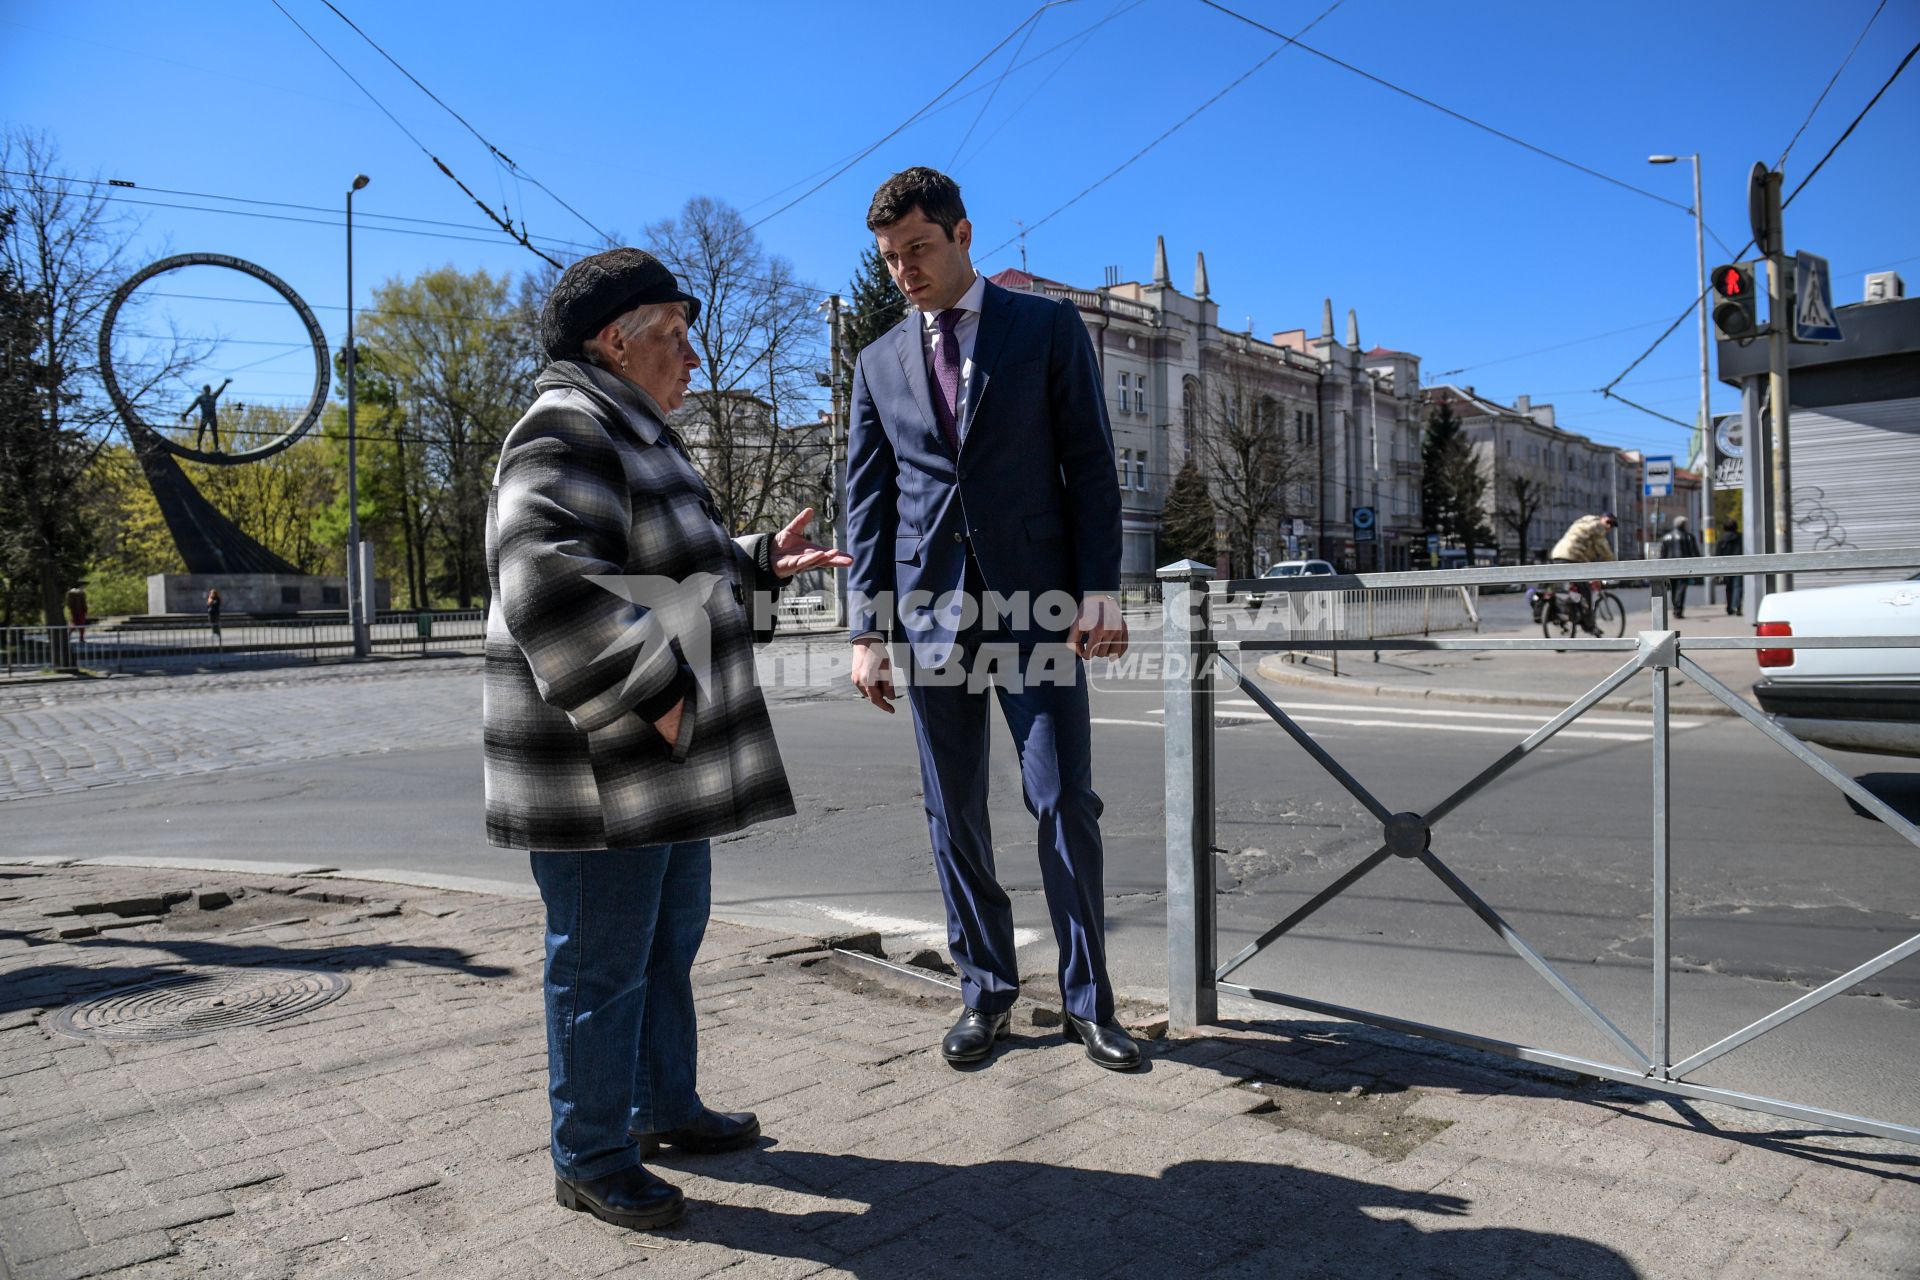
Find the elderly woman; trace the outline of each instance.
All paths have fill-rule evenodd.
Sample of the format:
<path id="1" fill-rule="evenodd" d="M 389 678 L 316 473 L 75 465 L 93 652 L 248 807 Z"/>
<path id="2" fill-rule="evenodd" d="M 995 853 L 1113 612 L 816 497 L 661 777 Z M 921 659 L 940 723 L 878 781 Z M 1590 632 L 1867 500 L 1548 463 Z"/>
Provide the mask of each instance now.
<path id="1" fill-rule="evenodd" d="M 552 362 L 537 378 L 538 398 L 502 444 L 485 537 L 492 594 L 487 624 L 484 727 L 487 831 L 492 844 L 527 850 L 547 913 L 545 984 L 553 1155 L 558 1203 L 628 1228 L 664 1227 L 684 1211 L 682 1194 L 639 1164 L 663 1145 L 698 1154 L 747 1147 L 759 1137 L 756 1117 L 707 1109 L 695 1088 L 696 1024 L 690 971 L 709 916 L 710 839 L 795 810 L 753 666 L 751 644 L 771 633 L 772 599 L 785 577 L 849 558 L 806 540 L 807 510 L 778 533 L 732 539 L 716 520 L 711 496 L 665 416 L 681 405 L 697 359 L 686 334 L 701 306 L 652 255 L 623 247 L 577 261 L 564 274 L 543 311 L 541 340 Z"/>

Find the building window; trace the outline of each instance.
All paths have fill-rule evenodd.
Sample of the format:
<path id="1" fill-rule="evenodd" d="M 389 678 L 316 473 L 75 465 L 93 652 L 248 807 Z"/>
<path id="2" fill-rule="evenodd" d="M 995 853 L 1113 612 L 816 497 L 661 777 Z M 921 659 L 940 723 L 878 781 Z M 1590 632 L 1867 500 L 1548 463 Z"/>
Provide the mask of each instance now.
<path id="1" fill-rule="evenodd" d="M 1119 375 L 1119 410 L 1124 413 L 1131 411 L 1131 398 L 1132 376 L 1129 372 L 1123 371 Z"/>
<path id="2" fill-rule="evenodd" d="M 280 591 L 280 604 L 298 606 L 301 602 L 301 592 L 299 586 L 281 586 Z"/>
<path id="3" fill-rule="evenodd" d="M 1145 492 L 1148 488 L 1145 464 L 1145 450 L 1136 451 L 1134 463 L 1134 486 L 1138 491 Z"/>
<path id="4" fill-rule="evenodd" d="M 1314 413 L 1309 412 L 1306 416 L 1306 438 L 1305 442 L 1310 444 L 1314 441 L 1315 425 Z"/>
<path id="5" fill-rule="evenodd" d="M 1147 413 L 1147 406 L 1145 392 L 1146 376 L 1143 372 L 1137 376 L 1135 381 L 1134 408 L 1137 413 L 1143 414 Z"/>

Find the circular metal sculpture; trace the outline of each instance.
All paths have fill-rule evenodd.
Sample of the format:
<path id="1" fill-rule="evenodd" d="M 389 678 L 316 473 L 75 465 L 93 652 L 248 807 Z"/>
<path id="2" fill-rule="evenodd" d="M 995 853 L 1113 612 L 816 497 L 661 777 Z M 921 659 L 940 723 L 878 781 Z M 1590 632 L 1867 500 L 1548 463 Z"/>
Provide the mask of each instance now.
<path id="1" fill-rule="evenodd" d="M 74 1038 L 116 1042 L 144 1042 L 194 1037 L 233 1027 L 263 1025 L 317 1009 L 344 994 L 351 984 L 344 975 L 315 971 L 239 968 L 201 970 L 165 977 L 118 990 L 59 1009 L 50 1022 L 53 1030 Z"/>
<path id="2" fill-rule="evenodd" d="M 290 446 L 317 423 L 326 403 L 330 382 L 329 354 L 325 335 L 309 307 L 286 282 L 259 265 L 225 254 L 191 253 L 163 258 L 139 270 L 118 288 L 107 305 L 99 336 L 99 363 L 104 385 L 115 407 L 132 432 L 150 437 L 150 443 L 169 453 L 204 463 L 223 465 L 241 464 L 268 457 Z M 216 430 L 214 450 L 203 449 L 183 444 L 143 419 L 123 390 L 114 367 L 112 349 L 115 323 L 120 309 L 140 286 L 163 274 L 191 267 L 214 267 L 234 270 L 267 284 L 287 302 L 303 322 L 314 348 L 315 372 L 312 396 L 304 413 L 290 429 L 256 447 L 236 452 L 220 451 Z M 213 423 L 218 394 L 210 386 L 189 410 L 200 409 L 204 425 Z"/>

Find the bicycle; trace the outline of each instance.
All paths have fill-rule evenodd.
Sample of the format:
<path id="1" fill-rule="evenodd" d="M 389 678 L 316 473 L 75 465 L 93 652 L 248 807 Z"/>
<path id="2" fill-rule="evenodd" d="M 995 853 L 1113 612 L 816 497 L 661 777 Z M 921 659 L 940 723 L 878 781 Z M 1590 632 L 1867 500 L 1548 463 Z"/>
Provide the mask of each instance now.
<path id="1" fill-rule="evenodd" d="M 1570 638 L 1585 630 L 1593 636 L 1618 638 L 1625 633 L 1626 608 L 1614 593 L 1602 589 L 1602 583 L 1590 580 L 1585 596 L 1586 608 L 1582 608 L 1582 594 L 1573 582 L 1566 584 L 1566 589 L 1560 590 L 1548 583 L 1542 590 L 1543 601 L 1540 615 L 1543 636 L 1547 638 Z"/>

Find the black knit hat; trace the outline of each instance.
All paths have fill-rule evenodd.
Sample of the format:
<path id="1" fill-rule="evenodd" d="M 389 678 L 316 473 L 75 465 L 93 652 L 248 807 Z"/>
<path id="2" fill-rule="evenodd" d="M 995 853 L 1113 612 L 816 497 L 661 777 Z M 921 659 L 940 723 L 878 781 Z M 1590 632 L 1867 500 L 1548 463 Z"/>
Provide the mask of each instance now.
<path id="1" fill-rule="evenodd" d="M 701 301 L 681 289 L 674 274 L 654 256 L 639 249 L 621 247 L 579 259 L 567 268 L 543 307 L 540 324 L 540 338 L 550 360 L 581 358 L 585 341 L 599 333 L 610 321 L 640 305 L 678 301 L 687 303 L 689 323 L 697 317 Z"/>

